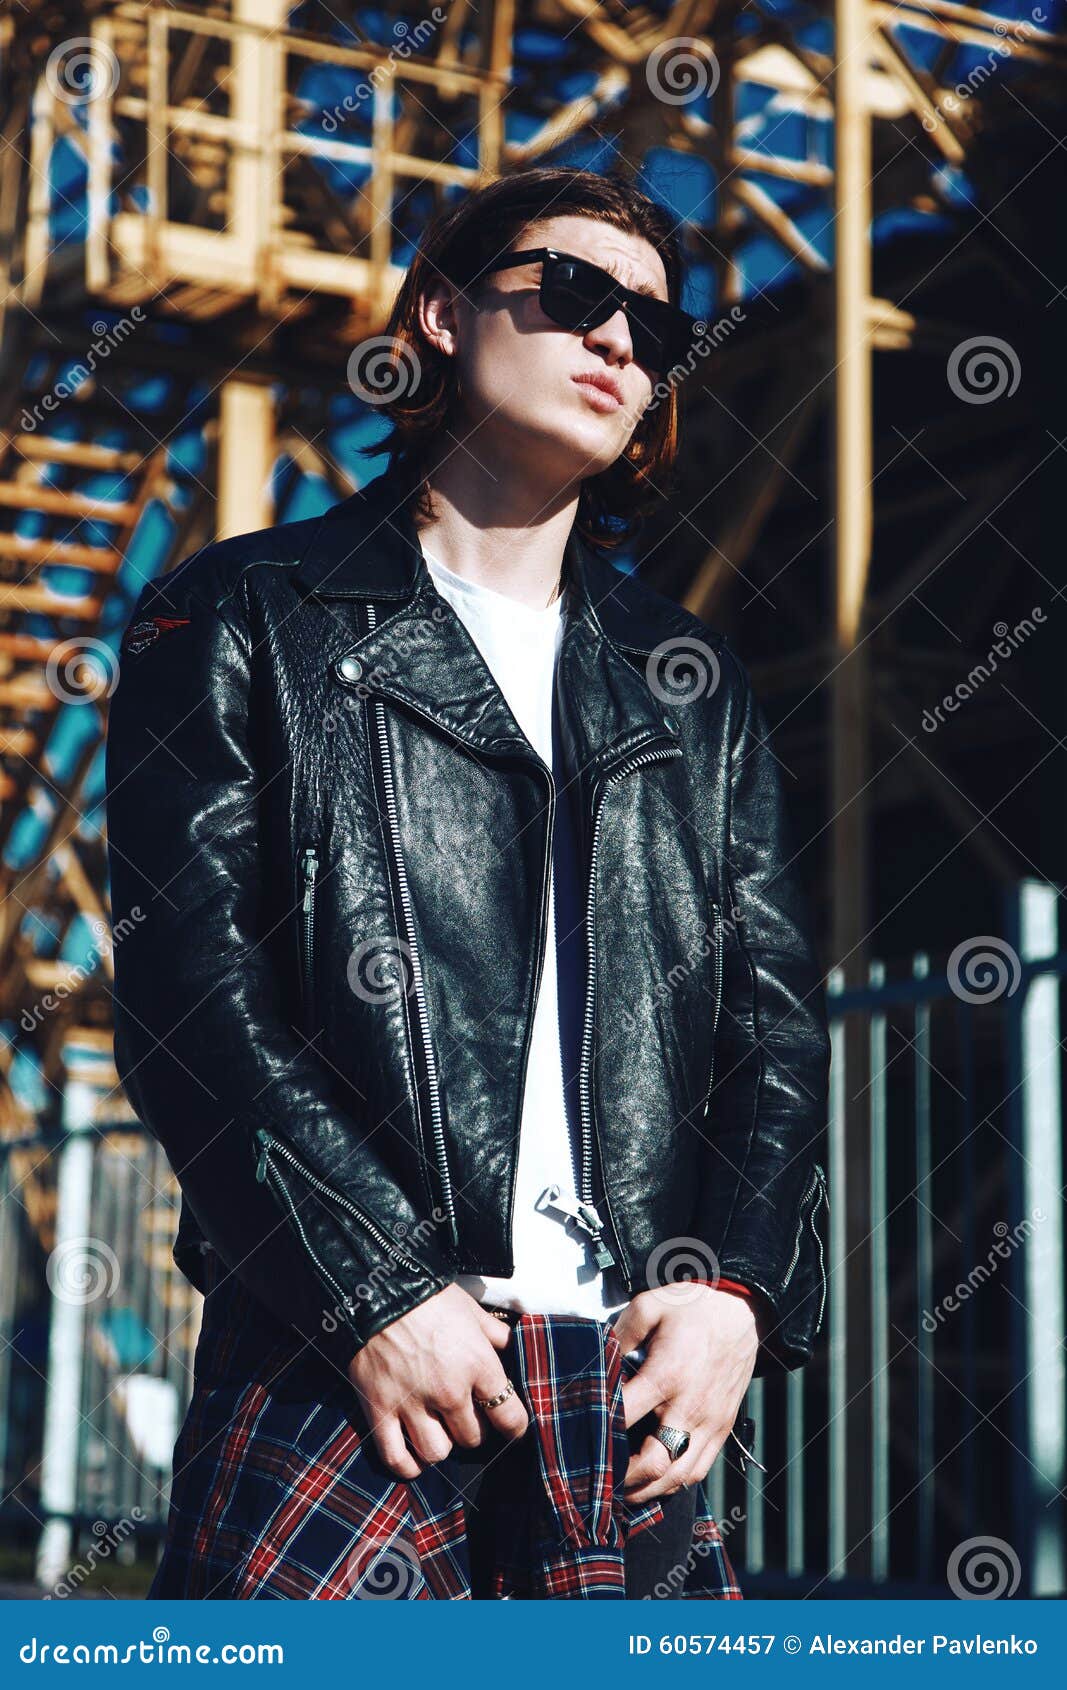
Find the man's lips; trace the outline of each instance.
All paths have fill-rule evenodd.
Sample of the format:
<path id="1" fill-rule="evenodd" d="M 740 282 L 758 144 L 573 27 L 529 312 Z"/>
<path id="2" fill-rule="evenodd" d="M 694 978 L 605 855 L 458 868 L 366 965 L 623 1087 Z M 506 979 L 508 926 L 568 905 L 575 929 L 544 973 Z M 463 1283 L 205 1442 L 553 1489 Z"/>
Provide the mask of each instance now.
<path id="1" fill-rule="evenodd" d="M 622 404 L 622 397 L 613 389 L 601 384 L 589 375 L 571 377 L 574 382 L 597 408 L 607 413 L 618 409 Z"/>

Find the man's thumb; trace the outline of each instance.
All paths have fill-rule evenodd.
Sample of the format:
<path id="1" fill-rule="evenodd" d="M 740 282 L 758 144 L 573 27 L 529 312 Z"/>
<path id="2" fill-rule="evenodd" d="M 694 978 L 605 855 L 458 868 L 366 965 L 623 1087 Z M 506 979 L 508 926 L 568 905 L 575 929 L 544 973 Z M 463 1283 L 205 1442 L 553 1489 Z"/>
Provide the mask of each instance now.
<path id="1" fill-rule="evenodd" d="M 623 1309 L 613 1324 L 612 1329 L 624 1355 L 638 1347 L 645 1340 L 655 1323 L 655 1314 L 649 1311 L 638 1313 L 632 1300 Z"/>

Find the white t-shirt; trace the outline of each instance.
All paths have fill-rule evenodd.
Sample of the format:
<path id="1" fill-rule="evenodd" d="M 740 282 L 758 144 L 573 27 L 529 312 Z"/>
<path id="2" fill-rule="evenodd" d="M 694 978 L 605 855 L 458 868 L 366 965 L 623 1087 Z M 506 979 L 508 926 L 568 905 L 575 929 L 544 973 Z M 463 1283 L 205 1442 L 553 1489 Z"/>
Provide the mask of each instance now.
<path id="1" fill-rule="evenodd" d="M 586 1232 L 556 1211 L 534 1206 L 548 1187 L 558 1184 L 562 1200 L 574 1201 L 578 1160 L 567 1117 L 560 1041 L 554 887 L 549 902 L 544 962 L 532 1027 L 521 1119 L 513 1221 L 514 1274 L 509 1278 L 462 1274 L 457 1282 L 480 1301 L 531 1313 L 578 1314 L 606 1320 L 630 1300 L 615 1268 L 597 1269 Z M 463 621 L 527 739 L 551 769 L 552 765 L 552 710 L 556 662 L 564 624 L 560 597 L 546 608 L 535 608 L 459 576 L 423 551 L 436 587 Z M 601 1189 L 594 1173 L 593 1200 L 602 1221 L 607 1218 Z"/>

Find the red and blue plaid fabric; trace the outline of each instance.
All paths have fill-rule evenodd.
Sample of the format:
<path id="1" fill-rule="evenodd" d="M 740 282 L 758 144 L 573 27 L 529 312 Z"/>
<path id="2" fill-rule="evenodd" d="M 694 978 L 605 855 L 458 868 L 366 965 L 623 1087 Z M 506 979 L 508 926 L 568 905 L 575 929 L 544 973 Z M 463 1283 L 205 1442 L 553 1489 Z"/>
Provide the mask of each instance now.
<path id="1" fill-rule="evenodd" d="M 164 1552 L 148 1597 L 203 1599 L 471 1599 L 473 1582 L 464 1498 L 464 1459 L 488 1453 L 456 1450 L 412 1481 L 397 1479 L 381 1462 L 346 1380 L 265 1311 L 232 1276 L 211 1275 L 196 1359 L 194 1391 L 174 1449 L 171 1501 Z M 494 1598 L 624 1598 L 624 1548 L 627 1538 L 662 1519 L 659 1501 L 631 1504 L 621 1492 L 631 1448 L 623 1413 L 621 1383 L 632 1369 L 609 1324 L 582 1316 L 521 1315 L 501 1360 L 530 1411 L 531 1425 L 520 1441 L 495 1440 L 477 1500 L 492 1548 L 488 1587 Z M 715 1520 L 698 1500 L 690 1552 L 671 1577 L 671 1597 L 739 1600 L 741 1594 Z"/>

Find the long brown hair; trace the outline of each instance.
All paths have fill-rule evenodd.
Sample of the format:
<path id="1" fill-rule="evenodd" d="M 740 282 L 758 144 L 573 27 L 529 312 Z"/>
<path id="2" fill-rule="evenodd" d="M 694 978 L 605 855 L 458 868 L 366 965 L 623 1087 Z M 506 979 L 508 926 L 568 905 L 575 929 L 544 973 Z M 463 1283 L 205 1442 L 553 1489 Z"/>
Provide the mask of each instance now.
<path id="1" fill-rule="evenodd" d="M 378 405 L 393 425 L 387 437 L 361 450 L 368 456 L 390 452 L 390 466 L 401 464 L 422 494 L 429 443 L 456 424 L 457 384 L 455 360 L 441 353 L 423 336 L 418 319 L 419 298 L 442 276 L 467 296 L 476 297 L 481 276 L 533 226 L 555 216 L 582 215 L 646 239 L 663 261 L 670 303 L 680 304 L 682 265 L 680 246 L 669 214 L 624 180 L 573 168 L 536 168 L 500 179 L 473 191 L 429 223 L 399 291 L 384 332 L 391 345 L 376 365 L 376 379 L 393 394 Z M 677 387 L 670 382 L 659 403 L 652 405 L 638 424 L 623 454 L 605 470 L 586 479 L 580 490 L 576 522 L 584 536 L 602 546 L 619 545 L 636 531 L 646 513 L 660 504 L 664 494 L 674 490 L 673 471 L 678 449 Z M 411 370 L 419 372 L 412 387 Z"/>

